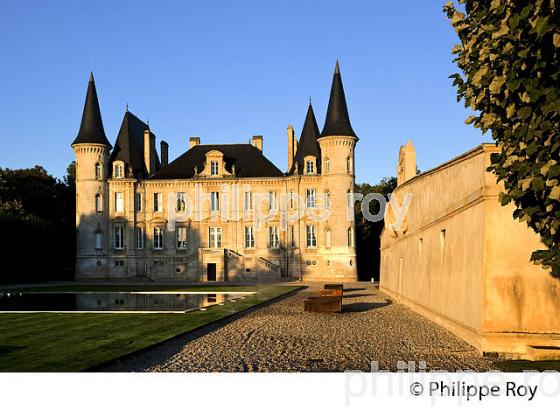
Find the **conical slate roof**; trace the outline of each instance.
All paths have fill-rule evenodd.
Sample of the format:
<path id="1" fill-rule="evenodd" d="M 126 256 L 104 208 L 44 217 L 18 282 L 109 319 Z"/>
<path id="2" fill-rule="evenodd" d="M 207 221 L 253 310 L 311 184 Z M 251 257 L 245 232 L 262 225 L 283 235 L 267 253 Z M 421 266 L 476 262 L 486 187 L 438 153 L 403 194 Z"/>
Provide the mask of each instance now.
<path id="1" fill-rule="evenodd" d="M 111 162 L 119 160 L 122 161 L 129 166 L 135 178 L 143 178 L 147 176 L 146 166 L 144 162 L 144 131 L 149 129 L 148 125 L 142 121 L 136 116 L 127 110 L 125 113 L 114 148 L 111 154 L 110 160 Z M 160 164 L 159 158 L 156 151 L 156 171 L 159 170 Z"/>
<path id="2" fill-rule="evenodd" d="M 72 145 L 77 144 L 102 144 L 111 147 L 104 130 L 100 110 L 93 74 L 91 71 L 90 75 L 86 97 L 82 117 L 80 128 L 77 136 Z"/>
<path id="3" fill-rule="evenodd" d="M 325 123 L 320 137 L 333 136 L 350 136 L 358 138 L 352 128 L 350 121 L 346 102 L 345 95 L 340 73 L 339 64 L 337 61 L 334 73 L 330 96 Z"/>
<path id="4" fill-rule="evenodd" d="M 307 156 L 315 156 L 317 167 L 317 173 L 320 173 L 321 160 L 320 148 L 317 139 L 320 135 L 317 123 L 311 102 L 310 101 L 299 142 L 297 148 L 296 153 L 290 174 L 294 173 L 296 164 L 298 167 L 299 173 L 303 173 L 304 169 L 304 158 Z"/>

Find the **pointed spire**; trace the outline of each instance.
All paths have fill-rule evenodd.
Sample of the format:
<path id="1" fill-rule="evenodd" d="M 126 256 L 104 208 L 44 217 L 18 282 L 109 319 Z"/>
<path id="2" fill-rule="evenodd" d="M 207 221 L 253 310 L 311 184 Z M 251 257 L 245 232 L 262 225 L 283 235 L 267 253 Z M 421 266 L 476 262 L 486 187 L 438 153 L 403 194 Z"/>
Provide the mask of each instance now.
<path id="1" fill-rule="evenodd" d="M 333 136 L 350 136 L 358 138 L 352 128 L 349 117 L 340 71 L 338 60 L 337 60 L 334 73 L 330 96 L 326 118 L 323 130 L 320 137 Z"/>
<path id="2" fill-rule="evenodd" d="M 100 110 L 93 73 L 94 72 L 90 72 L 88 87 L 79 132 L 72 145 L 77 144 L 85 144 L 89 143 L 94 144 L 102 144 L 111 147 L 104 130 Z"/>
<path id="3" fill-rule="evenodd" d="M 307 156 L 315 156 L 318 168 L 320 165 L 320 158 L 321 158 L 319 145 L 317 139 L 320 135 L 319 129 L 317 123 L 311 102 L 310 100 L 302 131 L 291 172 L 295 171 L 296 165 L 300 170 L 304 169 L 304 158 Z M 321 172 L 319 168 L 317 172 Z"/>

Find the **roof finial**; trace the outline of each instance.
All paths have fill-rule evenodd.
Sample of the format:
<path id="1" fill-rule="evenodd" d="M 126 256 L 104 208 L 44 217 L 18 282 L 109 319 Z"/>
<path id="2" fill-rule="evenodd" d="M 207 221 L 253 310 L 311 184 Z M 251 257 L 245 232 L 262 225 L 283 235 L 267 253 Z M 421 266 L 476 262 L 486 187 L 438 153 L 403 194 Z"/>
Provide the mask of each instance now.
<path id="1" fill-rule="evenodd" d="M 129 105 L 127 101 L 126 106 L 126 112 L 130 111 L 129 110 Z"/>
<path id="2" fill-rule="evenodd" d="M 337 58 L 335 69 L 335 73 L 334 71 L 335 74 L 340 74 L 339 61 Z"/>
<path id="3" fill-rule="evenodd" d="M 312 98 L 310 94 L 309 99 L 309 104 L 311 107 L 312 103 Z"/>
<path id="4" fill-rule="evenodd" d="M 148 117 L 147 122 L 148 131 L 150 128 L 150 121 Z"/>

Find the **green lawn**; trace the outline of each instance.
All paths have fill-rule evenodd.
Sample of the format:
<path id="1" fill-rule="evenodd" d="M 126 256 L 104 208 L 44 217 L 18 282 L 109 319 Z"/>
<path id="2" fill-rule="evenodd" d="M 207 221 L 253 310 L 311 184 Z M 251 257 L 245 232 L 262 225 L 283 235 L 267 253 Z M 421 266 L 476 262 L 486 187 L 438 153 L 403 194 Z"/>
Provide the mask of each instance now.
<path id="1" fill-rule="evenodd" d="M 124 314 L 69 313 L 65 314 L 47 313 L 14 314 L 8 313 L 0 313 L 0 371 L 79 371 L 138 350 L 210 323 L 300 288 L 299 286 L 271 286 L 261 289 L 255 294 L 236 302 L 213 306 L 204 311 L 196 311 L 183 314 Z M 163 286 L 156 288 L 140 284 L 137 289 L 130 285 L 123 285 L 122 290 L 179 290 L 188 288 Z M 254 290 L 255 288 L 240 285 L 233 290 Z M 212 290 L 232 290 L 231 287 L 211 287 Z M 210 290 L 199 285 L 187 290 Z M 117 291 L 121 287 L 111 285 L 111 291 Z M 92 286 L 84 287 L 80 290 L 92 290 Z M 76 290 L 77 286 L 72 286 L 72 290 Z M 103 285 L 103 290 L 109 290 Z"/>

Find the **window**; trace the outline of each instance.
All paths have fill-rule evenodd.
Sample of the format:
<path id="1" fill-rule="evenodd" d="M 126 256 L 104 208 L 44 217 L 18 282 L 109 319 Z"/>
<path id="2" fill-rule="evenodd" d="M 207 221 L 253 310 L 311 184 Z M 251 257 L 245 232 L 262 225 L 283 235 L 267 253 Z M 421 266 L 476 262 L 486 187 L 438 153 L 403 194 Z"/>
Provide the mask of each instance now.
<path id="1" fill-rule="evenodd" d="M 154 230 L 154 234 L 153 245 L 154 249 L 159 250 L 163 249 L 164 234 L 163 229 L 164 228 L 159 227 L 155 227 Z"/>
<path id="2" fill-rule="evenodd" d="M 423 238 L 419 238 L 418 245 L 419 262 L 422 258 L 423 244 Z"/>
<path id="3" fill-rule="evenodd" d="M 115 199 L 115 212 L 123 212 L 124 210 L 124 196 L 122 192 L 116 192 L 114 197 Z"/>
<path id="4" fill-rule="evenodd" d="M 350 228 L 348 230 L 348 247 L 354 247 L 354 235 L 353 230 L 354 229 Z"/>
<path id="5" fill-rule="evenodd" d="M 445 248 L 446 230 L 444 229 L 443 228 L 440 232 L 440 257 L 442 262 L 444 257 L 445 252 Z"/>
<path id="6" fill-rule="evenodd" d="M 253 248 L 255 247 L 255 243 L 253 227 L 251 226 L 246 226 L 245 229 L 245 247 L 248 248 Z"/>
<path id="7" fill-rule="evenodd" d="M 220 227 L 209 227 L 209 247 L 212 248 L 220 248 L 221 246 L 221 240 L 222 232 Z"/>
<path id="8" fill-rule="evenodd" d="M 183 226 L 179 226 L 176 231 L 177 235 L 177 249 L 181 249 L 183 250 L 187 249 L 187 228 Z"/>
<path id="9" fill-rule="evenodd" d="M 269 229 L 269 247 L 272 248 L 279 248 L 279 231 L 278 226 L 270 226 Z"/>
<path id="10" fill-rule="evenodd" d="M 310 209 L 316 208 L 315 207 L 315 202 L 316 192 L 314 188 L 309 188 L 307 189 L 306 190 L 306 207 Z"/>
<path id="11" fill-rule="evenodd" d="M 314 168 L 314 161 L 309 160 L 307 161 L 306 162 L 306 174 L 313 174 L 315 173 Z"/>
<path id="12" fill-rule="evenodd" d="M 330 229 L 327 228 L 325 232 L 325 246 L 328 248 L 332 247 L 331 246 L 331 234 Z"/>
<path id="13" fill-rule="evenodd" d="M 352 174 L 353 173 L 353 169 L 352 158 L 350 157 L 348 157 L 346 161 L 347 167 L 347 172 L 348 174 Z"/>
<path id="14" fill-rule="evenodd" d="M 95 208 L 96 212 L 102 212 L 103 210 L 102 197 L 99 193 L 95 195 Z"/>
<path id="15" fill-rule="evenodd" d="M 347 204 L 348 208 L 352 208 L 353 204 L 353 195 L 351 191 L 349 189 L 347 192 Z"/>
<path id="16" fill-rule="evenodd" d="M 276 192 L 272 191 L 270 191 L 269 194 L 269 209 L 272 210 L 277 210 Z"/>
<path id="17" fill-rule="evenodd" d="M 142 194 L 140 193 L 136 193 L 135 196 L 135 208 L 136 212 L 141 212 L 142 210 Z"/>
<path id="18" fill-rule="evenodd" d="M 295 196 L 293 191 L 290 191 L 289 194 L 289 205 L 290 209 L 294 209 L 294 196 Z"/>
<path id="19" fill-rule="evenodd" d="M 211 161 L 211 176 L 217 176 L 219 173 L 219 162 L 217 161 Z"/>
<path id="20" fill-rule="evenodd" d="M 331 192 L 327 191 L 325 193 L 325 209 L 330 209 L 331 204 L 330 197 L 330 193 Z"/>
<path id="21" fill-rule="evenodd" d="M 96 232 L 95 233 L 95 249 L 98 250 L 102 250 L 102 232 L 98 231 Z"/>
<path id="22" fill-rule="evenodd" d="M 183 212 L 186 210 L 185 193 L 183 192 L 179 192 L 177 193 L 176 210 L 178 212 Z"/>
<path id="23" fill-rule="evenodd" d="M 307 225 L 306 227 L 307 247 L 316 247 L 317 243 L 316 238 L 316 230 L 314 225 Z"/>
<path id="24" fill-rule="evenodd" d="M 136 227 L 135 230 L 135 238 L 136 244 L 135 242 L 136 248 L 137 249 L 143 249 L 144 247 L 144 228 L 142 227 Z"/>
<path id="25" fill-rule="evenodd" d="M 123 178 L 124 176 L 124 165 L 122 164 L 115 164 L 114 169 L 114 177 L 117 178 Z"/>
<path id="26" fill-rule="evenodd" d="M 212 212 L 219 211 L 220 206 L 219 199 L 219 192 L 211 192 L 210 195 L 211 195 L 210 200 L 211 198 L 211 210 Z"/>
<path id="27" fill-rule="evenodd" d="M 245 211 L 249 211 L 253 209 L 252 192 L 248 191 L 245 191 L 244 194 L 244 207 Z"/>
<path id="28" fill-rule="evenodd" d="M 162 212 L 163 210 L 163 194 L 161 193 L 154 193 L 153 196 L 154 200 L 153 207 L 154 212 Z"/>
<path id="29" fill-rule="evenodd" d="M 102 167 L 101 163 L 96 163 L 95 168 L 95 179 L 100 180 L 103 178 Z"/>
<path id="30" fill-rule="evenodd" d="M 325 161 L 325 173 L 330 173 L 330 162 L 329 158 L 326 158 Z"/>
<path id="31" fill-rule="evenodd" d="M 295 229 L 294 225 L 291 225 L 290 228 L 290 245 L 293 249 L 295 246 Z"/>
<path id="32" fill-rule="evenodd" d="M 124 249 L 124 227 L 120 226 L 115 226 L 114 229 L 114 248 L 118 250 Z"/>

